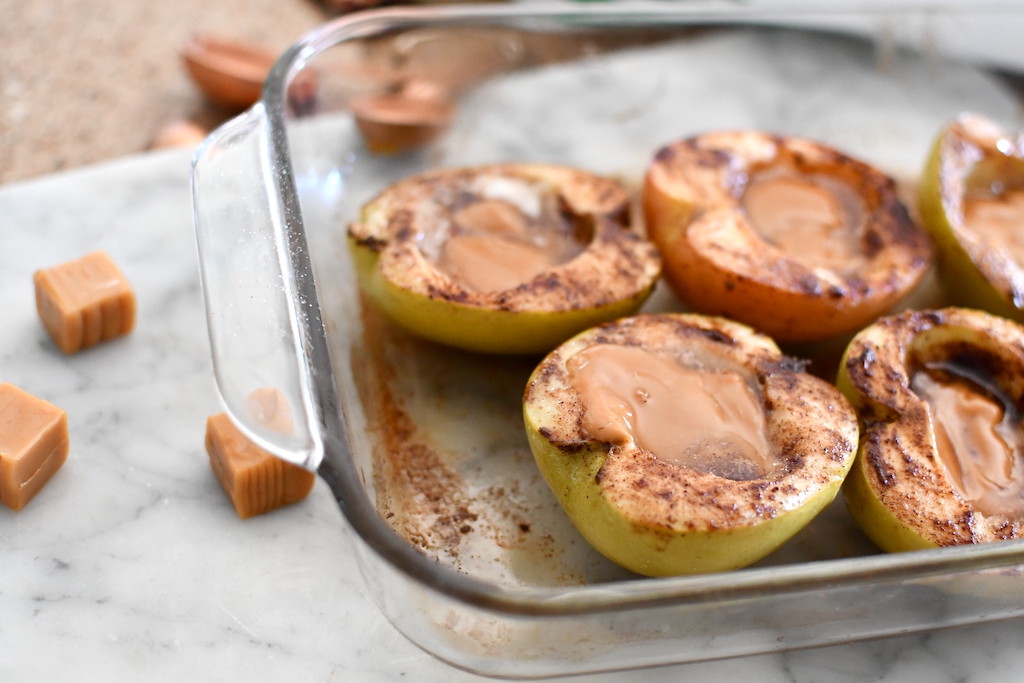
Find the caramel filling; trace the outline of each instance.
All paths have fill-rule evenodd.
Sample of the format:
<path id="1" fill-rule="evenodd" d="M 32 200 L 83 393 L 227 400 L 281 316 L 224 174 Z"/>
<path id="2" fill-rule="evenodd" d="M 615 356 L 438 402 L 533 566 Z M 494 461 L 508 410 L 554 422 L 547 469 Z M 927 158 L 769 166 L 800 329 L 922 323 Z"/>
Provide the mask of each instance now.
<path id="1" fill-rule="evenodd" d="M 1024 516 L 1024 473 L 1022 459 L 1023 439 L 1012 409 L 1007 410 L 1008 402 L 1000 400 L 997 395 L 953 368 L 943 365 L 929 366 L 955 375 L 964 381 L 941 382 L 926 370 L 913 375 L 911 387 L 926 403 L 939 459 L 946 471 L 957 494 L 983 515 Z"/>
<path id="2" fill-rule="evenodd" d="M 617 445 L 633 444 L 668 462 L 734 480 L 750 480 L 764 477 L 773 470 L 762 403 L 745 378 L 737 372 L 688 368 L 669 358 L 639 348 L 598 343 L 578 353 L 568 360 L 569 381 L 578 393 L 585 407 L 583 428 L 587 437 Z"/>
<path id="3" fill-rule="evenodd" d="M 1014 190 L 999 194 L 981 193 L 974 196 L 965 196 L 963 211 L 965 226 L 979 236 L 989 248 L 1001 251 L 1012 261 L 1024 267 L 1024 191 Z"/>
<path id="4" fill-rule="evenodd" d="M 526 184 L 508 179 L 493 179 L 488 183 L 482 183 L 476 200 L 451 214 L 451 233 L 441 247 L 437 262 L 438 267 L 467 289 L 482 292 L 504 291 L 528 282 L 548 269 L 570 260 L 582 251 L 583 246 L 558 212 L 553 197 L 544 197 Z"/>
<path id="5" fill-rule="evenodd" d="M 766 240 L 809 268 L 822 267 L 841 274 L 855 271 L 864 263 L 865 256 L 860 245 L 859 230 L 864 211 L 863 202 L 846 183 L 833 178 L 787 174 L 756 175 L 747 186 L 741 198 L 741 206 L 755 230 Z"/>

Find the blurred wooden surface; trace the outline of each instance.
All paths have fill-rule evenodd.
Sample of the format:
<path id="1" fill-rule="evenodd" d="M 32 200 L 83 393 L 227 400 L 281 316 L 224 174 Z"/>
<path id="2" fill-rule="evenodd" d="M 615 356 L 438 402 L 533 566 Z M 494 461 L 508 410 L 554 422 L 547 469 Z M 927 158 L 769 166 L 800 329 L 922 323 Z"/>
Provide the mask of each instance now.
<path id="1" fill-rule="evenodd" d="M 9 183 L 144 151 L 160 130 L 174 121 L 190 120 L 210 129 L 233 114 L 207 102 L 188 77 L 180 57 L 181 46 L 193 34 L 214 34 L 255 42 L 277 52 L 334 14 L 328 6 L 314 0 L 180 0 L 132 2 L 121 0 L 0 0 L 0 183 Z"/>

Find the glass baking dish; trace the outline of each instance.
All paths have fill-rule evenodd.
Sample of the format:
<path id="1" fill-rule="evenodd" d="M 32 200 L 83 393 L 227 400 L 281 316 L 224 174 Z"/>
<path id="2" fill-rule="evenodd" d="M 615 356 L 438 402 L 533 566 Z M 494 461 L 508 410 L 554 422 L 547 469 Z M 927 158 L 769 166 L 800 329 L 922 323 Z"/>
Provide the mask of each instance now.
<path id="1" fill-rule="evenodd" d="M 978 111 L 1020 129 L 1017 35 L 1024 35 L 1024 10 L 1009 4 L 879 3 L 873 12 L 862 2 L 818 4 L 684 2 L 610 5 L 532 4 L 386 9 L 343 17 L 305 36 L 274 67 L 259 104 L 213 133 L 195 156 L 193 182 L 199 253 L 217 386 L 231 416 L 254 440 L 286 459 L 320 471 L 348 522 L 368 589 L 390 622 L 423 649 L 458 667 L 487 675 L 522 678 L 636 667 L 791 649 L 1024 615 L 1024 546 L 1016 541 L 883 556 L 855 529 L 839 499 L 786 546 L 754 567 L 734 572 L 656 580 L 630 575 L 593 552 L 569 524 L 535 468 L 522 427 L 520 405 L 526 378 L 539 358 L 500 358 L 458 352 L 417 340 L 396 329 L 362 298 L 355 283 L 345 241 L 346 225 L 370 197 L 401 178 L 428 168 L 508 161 L 558 162 L 615 177 L 635 189 L 654 151 L 668 142 L 710 129 L 753 128 L 818 139 L 880 166 L 910 188 L 941 125 L 963 110 Z M 358 98 L 426 82 L 453 96 L 457 106 L 450 126 L 431 142 L 387 155 L 372 154 L 351 110 Z M 681 305 L 660 284 L 646 310 L 678 310 Z M 276 389 L 277 413 L 256 398 Z M 918 301 L 942 303 L 930 289 Z"/>

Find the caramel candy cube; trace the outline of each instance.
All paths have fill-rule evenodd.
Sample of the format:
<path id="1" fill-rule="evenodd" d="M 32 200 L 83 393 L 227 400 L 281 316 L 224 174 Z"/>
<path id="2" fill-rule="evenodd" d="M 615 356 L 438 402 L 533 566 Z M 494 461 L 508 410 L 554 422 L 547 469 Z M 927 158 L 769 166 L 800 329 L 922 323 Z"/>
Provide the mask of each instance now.
<path id="1" fill-rule="evenodd" d="M 37 312 L 42 322 L 56 344 L 63 352 L 70 354 L 104 341 L 126 334 L 133 328 L 135 322 L 136 304 L 132 288 L 111 258 L 103 252 L 96 251 L 76 260 L 38 271 L 34 275 Z"/>
<path id="2" fill-rule="evenodd" d="M 224 412 L 208 418 L 205 443 L 211 466 L 222 487 L 228 495 L 239 517 L 243 519 L 266 512 L 301 500 L 306 497 L 312 488 L 315 480 L 314 474 L 300 467 L 284 461 L 254 444 L 237 428 Z"/>
<path id="3" fill-rule="evenodd" d="M 248 395 L 246 405 L 249 417 L 268 430 L 287 435 L 293 433 L 294 425 L 289 404 L 286 398 L 278 389 L 270 388 L 261 388 L 255 390 Z"/>
<path id="4" fill-rule="evenodd" d="M 15 510 L 20 510 L 49 480 L 67 459 L 69 443 L 65 411 L 8 383 L 1 383 L 0 388 L 0 502 Z"/>

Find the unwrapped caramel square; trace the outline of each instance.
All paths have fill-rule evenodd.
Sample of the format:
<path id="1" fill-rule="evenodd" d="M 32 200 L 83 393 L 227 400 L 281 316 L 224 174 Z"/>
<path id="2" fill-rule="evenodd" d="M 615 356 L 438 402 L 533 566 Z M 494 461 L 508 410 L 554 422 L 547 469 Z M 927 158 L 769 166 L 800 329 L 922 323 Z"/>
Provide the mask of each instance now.
<path id="1" fill-rule="evenodd" d="M 246 404 L 248 416 L 258 424 L 267 429 L 285 435 L 293 434 L 294 424 L 290 407 L 287 399 L 280 390 L 273 388 L 261 388 L 253 391 L 248 395 Z"/>
<path id="2" fill-rule="evenodd" d="M 15 510 L 20 510 L 49 480 L 67 459 L 69 443 L 65 411 L 9 383 L 0 383 L 0 502 Z"/>
<path id="3" fill-rule="evenodd" d="M 224 490 L 228 495 L 239 517 L 245 519 L 303 499 L 308 495 L 315 481 L 315 474 L 284 461 L 254 444 L 239 430 L 224 412 L 208 418 L 205 443 L 211 467 Z"/>
<path id="4" fill-rule="evenodd" d="M 38 271 L 34 275 L 37 312 L 44 326 L 60 349 L 69 354 L 130 332 L 135 323 L 136 303 L 131 286 L 111 258 L 103 252 L 95 251 L 79 259 Z"/>

